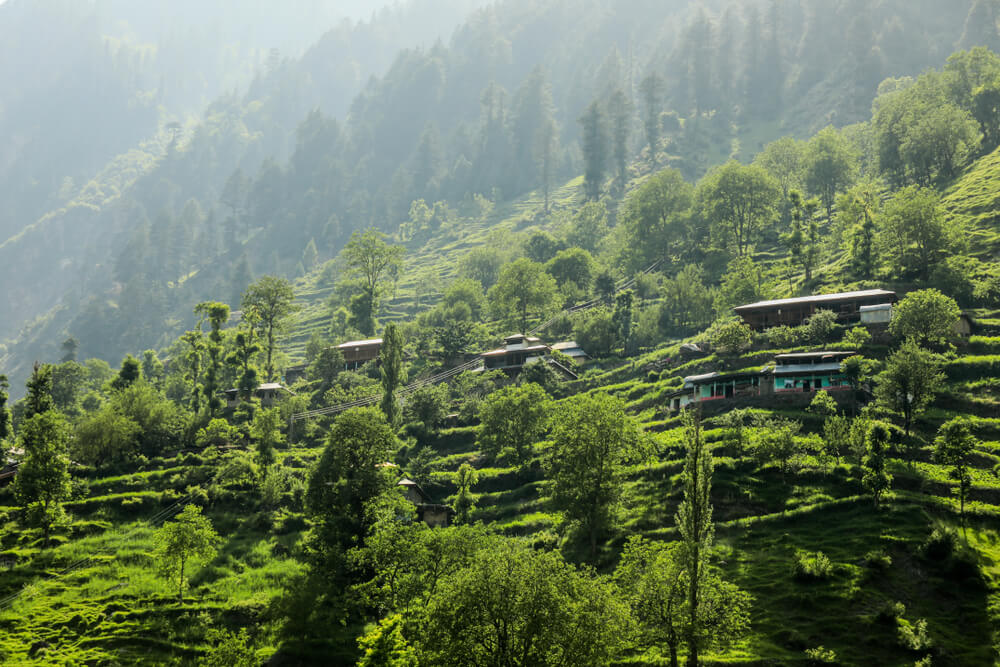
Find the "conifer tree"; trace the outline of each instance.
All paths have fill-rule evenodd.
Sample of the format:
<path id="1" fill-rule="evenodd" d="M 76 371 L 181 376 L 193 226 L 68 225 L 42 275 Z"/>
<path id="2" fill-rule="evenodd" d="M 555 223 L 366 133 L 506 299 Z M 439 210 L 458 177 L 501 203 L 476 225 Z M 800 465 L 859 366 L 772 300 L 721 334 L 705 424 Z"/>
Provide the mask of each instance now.
<path id="1" fill-rule="evenodd" d="M 863 476 L 862 481 L 865 488 L 871 493 L 876 509 L 879 507 L 882 496 L 891 487 L 892 475 L 886 471 L 889 431 L 885 426 L 876 422 L 869 428 L 866 438 L 866 452 L 862 461 Z"/>
<path id="2" fill-rule="evenodd" d="M 12 434 L 11 414 L 7 404 L 9 397 L 9 382 L 6 375 L 0 374 L 0 463 L 2 463 L 3 450 L 2 448 L 3 444 Z"/>
<path id="3" fill-rule="evenodd" d="M 599 199 L 607 167 L 609 141 L 608 136 L 606 115 L 599 101 L 595 100 L 589 106 L 579 121 L 583 128 L 583 153 L 585 165 L 584 186 L 586 196 L 590 201 Z"/>
<path id="4" fill-rule="evenodd" d="M 620 193 L 624 188 L 626 180 L 626 173 L 628 154 L 628 148 L 631 126 L 632 102 L 621 89 L 616 89 L 608 101 L 608 112 L 611 129 L 611 147 L 615 171 L 616 187 Z"/>
<path id="5" fill-rule="evenodd" d="M 646 141 L 649 147 L 649 157 L 650 163 L 655 165 L 655 158 L 660 136 L 660 112 L 663 101 L 664 85 L 662 77 L 657 72 L 652 72 L 641 81 L 639 88 L 642 101 L 642 120 L 645 132 Z"/>

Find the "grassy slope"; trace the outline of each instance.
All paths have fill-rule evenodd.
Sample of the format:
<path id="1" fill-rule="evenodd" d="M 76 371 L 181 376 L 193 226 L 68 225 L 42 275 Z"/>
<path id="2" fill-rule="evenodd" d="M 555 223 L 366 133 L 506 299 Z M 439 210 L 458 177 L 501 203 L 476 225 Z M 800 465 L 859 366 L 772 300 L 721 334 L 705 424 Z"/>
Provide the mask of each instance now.
<path id="1" fill-rule="evenodd" d="M 1000 621 L 1000 538 L 996 529 L 1000 483 L 989 471 L 1000 459 L 1000 384 L 994 379 L 1000 364 L 1000 338 L 979 338 L 948 369 L 950 388 L 918 425 L 924 445 L 892 463 L 896 489 L 885 510 L 876 513 L 859 493 L 855 468 L 807 459 L 799 473 L 784 475 L 772 467 L 737 460 L 710 424 L 705 436 L 717 444 L 714 501 L 721 565 L 755 597 L 753 634 L 732 652 L 714 658 L 721 662 L 802 661 L 804 649 L 820 645 L 833 648 L 846 664 L 910 664 L 922 655 L 899 646 L 895 625 L 878 614 L 888 603 L 903 602 L 906 620 L 926 619 L 939 664 L 989 664 L 993 629 Z M 205 484 L 215 464 L 191 456 L 152 462 L 136 474 L 92 479 L 69 509 L 75 522 L 56 532 L 59 546 L 42 550 L 37 533 L 16 525 L 9 490 L 0 492 L 0 568 L 0 597 L 29 585 L 12 607 L 0 611 L 0 662 L 49 664 L 116 661 L 189 662 L 207 648 L 207 627 L 256 624 L 262 659 L 280 642 L 265 612 L 301 567 L 290 554 L 304 529 L 295 512 L 269 520 L 252 501 L 218 500 L 207 511 L 226 541 L 218 557 L 193 579 L 191 592 L 178 604 L 172 587 L 154 574 L 151 518 L 173 506 L 191 484 Z M 610 569 L 626 533 L 639 532 L 655 538 L 671 538 L 681 460 L 675 420 L 662 412 L 662 396 L 677 385 L 681 376 L 726 363 L 733 368 L 760 366 L 772 351 L 764 351 L 727 361 L 711 357 L 686 363 L 666 361 L 677 349 L 668 345 L 628 362 L 607 361 L 570 387 L 572 391 L 606 390 L 622 396 L 645 429 L 662 445 L 662 456 L 629 472 L 622 530 L 602 554 L 601 568 Z M 511 534 L 551 541 L 559 525 L 536 465 L 524 471 L 492 466 L 476 450 L 473 426 L 443 430 L 432 441 L 439 455 L 430 492 L 443 499 L 451 493 L 450 474 L 467 460 L 481 468 L 478 517 Z M 940 422 L 959 412 L 977 415 L 977 431 L 984 441 L 976 461 L 970 542 L 979 557 L 980 575 L 956 578 L 954 562 L 929 559 L 920 548 L 936 522 L 957 525 L 948 471 L 930 461 L 928 440 Z M 413 315 L 421 284 L 436 277 L 444 284 L 453 274 L 464 250 L 486 241 L 492 228 L 530 229 L 539 203 L 536 196 L 497 208 L 486 220 L 467 222 L 408 252 L 407 272 L 389 305 L 389 318 Z M 287 350 L 294 359 L 312 330 L 325 326 L 325 302 L 331 287 L 320 284 L 318 272 L 297 282 L 297 291 L 304 308 Z M 835 565 L 830 579 L 798 581 L 791 574 L 798 551 L 824 551 Z M 994 154 L 972 169 L 949 194 L 953 213 L 958 189 L 969 189 L 1000 163 Z M 294 475 L 319 452 L 298 448 L 282 455 Z M 579 182 L 571 182 L 555 194 L 556 207 L 576 204 Z M 883 571 L 865 564 L 865 553 L 883 550 L 893 562 Z M 989 191 L 982 191 L 983 202 L 963 208 L 987 216 Z M 626 660 L 639 665 L 658 662 L 654 653 L 644 653 Z M 807 433 L 820 425 L 806 414 L 789 413 L 804 420 Z M 63 576 L 55 576 L 85 556 L 91 560 Z M 982 216 L 977 224 L 986 229 L 992 219 Z"/>

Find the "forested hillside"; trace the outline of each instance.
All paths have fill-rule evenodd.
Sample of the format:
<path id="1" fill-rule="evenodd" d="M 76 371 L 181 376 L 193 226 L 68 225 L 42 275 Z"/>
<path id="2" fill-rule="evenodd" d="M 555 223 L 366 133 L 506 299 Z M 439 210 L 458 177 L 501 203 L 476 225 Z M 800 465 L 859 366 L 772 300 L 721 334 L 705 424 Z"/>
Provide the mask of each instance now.
<path id="1" fill-rule="evenodd" d="M 392 665 L 985 665 L 1000 661 L 1000 188 L 1000 5 L 996 2 L 662 2 L 453 0 L 447 21 L 414 1 L 326 33 L 298 56 L 276 55 L 245 84 L 152 138 L 137 137 L 102 159 L 88 185 L 0 244 L 1 312 L 13 314 L 0 369 L 0 664 Z"/>

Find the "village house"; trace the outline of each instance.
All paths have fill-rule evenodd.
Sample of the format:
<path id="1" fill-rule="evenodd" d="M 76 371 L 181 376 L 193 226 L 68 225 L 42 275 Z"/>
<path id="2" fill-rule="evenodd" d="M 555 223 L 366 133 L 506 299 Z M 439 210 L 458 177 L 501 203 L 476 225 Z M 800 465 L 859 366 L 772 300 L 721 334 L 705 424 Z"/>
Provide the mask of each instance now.
<path id="1" fill-rule="evenodd" d="M 449 505 L 433 503 L 431 498 L 426 493 L 417 483 L 407 478 L 398 481 L 397 486 L 402 488 L 404 492 L 404 497 L 416 507 L 418 519 L 422 521 L 431 527 L 441 527 L 449 525 L 452 515 L 456 513 Z"/>
<path id="2" fill-rule="evenodd" d="M 254 398 L 258 399 L 263 407 L 271 407 L 280 400 L 285 397 L 294 395 L 294 393 L 283 385 L 279 383 L 265 383 L 258 386 L 254 393 Z M 227 408 L 236 408 L 239 404 L 239 390 L 235 388 L 231 388 L 220 393 L 226 397 Z"/>
<path id="3" fill-rule="evenodd" d="M 682 387 L 667 396 L 668 410 L 677 411 L 691 404 L 730 399 L 754 398 L 850 388 L 839 368 L 842 360 L 857 353 L 850 351 L 818 351 L 775 355 L 773 365 L 758 371 L 748 371 L 722 374 L 715 372 L 685 377 Z"/>
<path id="4" fill-rule="evenodd" d="M 772 370 L 774 378 L 774 392 L 811 392 L 819 390 L 849 389 L 849 385 L 840 370 L 841 361 L 857 353 L 853 351 L 818 351 L 812 352 L 781 354 L 775 357 L 775 365 Z"/>
<path id="5" fill-rule="evenodd" d="M 558 351 L 576 361 L 584 361 L 587 357 L 586 352 L 574 341 L 559 342 L 551 346 L 546 344 L 539 338 L 522 334 L 515 334 L 504 338 L 504 346 L 478 355 L 483 361 L 483 370 L 502 370 L 512 375 L 516 374 L 524 367 L 533 363 L 549 363 L 565 376 L 575 378 L 573 370 L 555 362 L 550 356 L 553 351 Z"/>
<path id="6" fill-rule="evenodd" d="M 862 308 L 869 306 L 882 306 L 894 303 L 897 299 L 895 292 L 879 289 L 867 290 L 763 301 L 735 307 L 734 312 L 738 315 L 754 330 L 761 331 L 777 326 L 800 326 L 818 310 L 829 310 L 835 313 L 840 323 L 854 323 L 862 321 Z"/>
<path id="7" fill-rule="evenodd" d="M 383 339 L 381 338 L 372 339 L 349 341 L 336 346 L 343 356 L 345 365 L 345 370 L 356 370 L 369 361 L 376 361 L 379 356 Z"/>

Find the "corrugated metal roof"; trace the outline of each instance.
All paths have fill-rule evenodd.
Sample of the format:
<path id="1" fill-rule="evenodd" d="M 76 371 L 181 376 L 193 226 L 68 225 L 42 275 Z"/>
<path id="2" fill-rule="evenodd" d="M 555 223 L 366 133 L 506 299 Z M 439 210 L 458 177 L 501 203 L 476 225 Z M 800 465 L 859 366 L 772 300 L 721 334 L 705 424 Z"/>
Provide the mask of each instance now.
<path id="1" fill-rule="evenodd" d="M 818 351 L 814 352 L 807 352 L 779 354 L 775 356 L 776 360 L 788 359 L 811 358 L 816 358 L 840 356 L 848 357 L 857 354 L 855 351 Z"/>
<path id="2" fill-rule="evenodd" d="M 827 294 L 763 301 L 735 307 L 733 311 L 740 312 L 745 310 L 812 303 L 819 303 L 843 301 L 853 299 L 880 296 L 895 298 L 895 292 L 879 289 Z"/>
<path id="3" fill-rule="evenodd" d="M 337 348 L 358 347 L 380 345 L 383 341 L 382 337 L 373 339 L 350 341 L 337 345 Z"/>
<path id="4" fill-rule="evenodd" d="M 840 372 L 840 363 L 823 363 L 821 364 L 792 364 L 776 366 L 773 371 L 775 375 L 789 375 L 816 372 Z"/>

